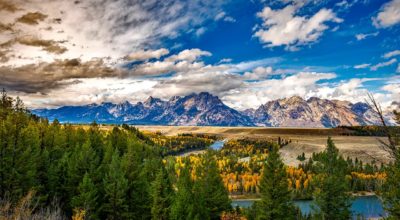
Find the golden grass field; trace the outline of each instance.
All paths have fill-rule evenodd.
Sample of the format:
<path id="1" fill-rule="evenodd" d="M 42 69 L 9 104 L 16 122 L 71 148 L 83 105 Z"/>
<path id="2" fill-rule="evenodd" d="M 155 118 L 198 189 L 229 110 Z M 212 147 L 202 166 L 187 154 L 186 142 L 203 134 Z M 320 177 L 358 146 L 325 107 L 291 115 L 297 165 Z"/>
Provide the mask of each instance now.
<path id="1" fill-rule="evenodd" d="M 320 128 L 276 128 L 254 127 L 218 127 L 184 126 L 135 126 L 143 131 L 160 132 L 166 135 L 176 135 L 180 133 L 199 133 L 219 135 L 224 138 L 228 139 L 245 138 L 268 139 L 275 139 L 279 137 L 293 141 L 289 144 L 281 149 L 281 154 L 286 164 L 295 165 L 298 163 L 297 156 L 303 152 L 308 156 L 315 152 L 321 151 L 324 149 L 328 136 L 332 137 L 337 147 L 345 157 L 349 156 L 353 158 L 357 157 L 365 162 L 369 162 L 375 159 L 379 163 L 381 162 L 386 163 L 390 161 L 389 156 L 386 152 L 381 149 L 379 140 L 386 140 L 380 137 L 346 136 L 339 135 L 336 130 Z"/>

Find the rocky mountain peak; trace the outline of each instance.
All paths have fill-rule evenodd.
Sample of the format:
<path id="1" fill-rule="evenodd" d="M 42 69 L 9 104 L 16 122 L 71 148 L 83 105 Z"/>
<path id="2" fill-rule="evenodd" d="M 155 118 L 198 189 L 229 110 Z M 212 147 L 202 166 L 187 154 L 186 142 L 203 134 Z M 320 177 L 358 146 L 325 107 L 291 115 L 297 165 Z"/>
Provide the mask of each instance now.
<path id="1" fill-rule="evenodd" d="M 162 100 L 158 98 L 155 98 L 151 96 L 150 96 L 145 100 L 146 101 L 142 103 L 147 106 L 151 106 L 153 105 L 162 103 Z"/>
<path id="2" fill-rule="evenodd" d="M 309 98 L 307 101 L 297 95 L 292 97 L 268 102 L 264 105 L 260 106 L 254 113 L 252 118 L 255 124 L 267 126 L 292 127 L 335 127 L 341 125 L 346 125 L 348 126 L 357 125 L 373 124 L 378 123 L 371 113 L 370 108 L 366 103 L 357 103 L 353 105 L 349 102 L 324 99 L 313 97 Z"/>
<path id="3" fill-rule="evenodd" d="M 283 99 L 282 98 L 281 103 L 288 105 L 294 105 L 307 102 L 301 97 L 299 96 L 291 96 L 293 97 Z"/>
<path id="4" fill-rule="evenodd" d="M 275 100 L 270 101 L 256 109 L 250 109 L 239 112 L 225 105 L 218 97 L 206 92 L 197 93 L 186 96 L 175 96 L 166 101 L 151 96 L 143 102 L 132 104 L 127 101 L 117 104 L 107 102 L 100 105 L 94 104 L 82 106 L 66 106 L 56 109 L 43 109 L 33 110 L 34 114 L 51 119 L 57 118 L 61 122 L 84 123 L 89 123 L 95 120 L 100 123 L 120 123 L 141 124 L 164 125 L 198 125 L 221 126 L 248 126 L 301 127 L 333 127 L 341 125 L 356 125 L 377 124 L 378 120 L 370 107 L 364 103 L 357 103 L 353 104 L 349 102 L 317 98 L 313 97 L 306 100 L 299 96 L 295 96 L 283 99 Z"/>

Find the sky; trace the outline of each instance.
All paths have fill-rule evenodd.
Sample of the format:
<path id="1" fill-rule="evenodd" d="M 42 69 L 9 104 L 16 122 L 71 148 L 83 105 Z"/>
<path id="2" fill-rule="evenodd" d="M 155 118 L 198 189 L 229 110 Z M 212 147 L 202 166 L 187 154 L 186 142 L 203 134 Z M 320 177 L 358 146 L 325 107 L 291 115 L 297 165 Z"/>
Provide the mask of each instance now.
<path id="1" fill-rule="evenodd" d="M 400 99 L 400 0 L 205 0 L 171 0 L 167 1 L 145 0 L 0 0 L 0 87 L 5 88 L 11 95 L 21 97 L 29 108 L 53 108 L 66 105 L 80 105 L 105 102 L 117 103 L 127 101 L 134 103 L 152 96 L 167 100 L 174 96 L 181 96 L 202 92 L 209 92 L 220 97 L 225 104 L 239 110 L 255 108 L 271 100 L 295 96 L 306 98 L 315 97 L 356 102 L 365 101 L 369 92 L 386 108 Z"/>

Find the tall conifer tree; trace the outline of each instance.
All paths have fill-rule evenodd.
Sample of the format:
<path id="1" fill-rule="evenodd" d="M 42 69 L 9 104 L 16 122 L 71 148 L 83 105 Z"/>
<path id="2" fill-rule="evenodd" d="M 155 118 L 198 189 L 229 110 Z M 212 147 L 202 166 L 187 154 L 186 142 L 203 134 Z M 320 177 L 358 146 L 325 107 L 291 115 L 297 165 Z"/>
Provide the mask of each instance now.
<path id="1" fill-rule="evenodd" d="M 258 204 L 256 204 L 257 209 L 256 213 L 256 219 L 269 220 L 280 219 L 284 220 L 295 219 L 296 214 L 293 203 L 291 199 L 291 192 L 288 185 L 286 169 L 284 164 L 281 159 L 278 150 L 278 146 L 274 146 L 269 152 L 264 166 L 260 184 L 261 200 Z"/>

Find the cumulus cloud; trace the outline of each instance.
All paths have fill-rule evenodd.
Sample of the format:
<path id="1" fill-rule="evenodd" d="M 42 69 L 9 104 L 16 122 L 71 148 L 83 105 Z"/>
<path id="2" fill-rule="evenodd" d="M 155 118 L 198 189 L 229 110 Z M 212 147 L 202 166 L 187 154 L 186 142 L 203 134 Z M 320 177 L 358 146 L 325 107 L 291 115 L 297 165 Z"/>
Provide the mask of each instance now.
<path id="1" fill-rule="evenodd" d="M 255 108 L 262 104 L 264 104 L 268 101 L 276 99 L 289 97 L 297 95 L 298 96 L 307 97 L 311 94 L 315 94 L 315 92 L 320 87 L 319 82 L 322 80 L 327 80 L 335 78 L 337 74 L 331 73 L 303 72 L 299 72 L 294 74 L 293 74 L 276 79 L 270 79 L 254 82 L 248 82 L 242 87 L 226 92 L 222 98 L 229 106 L 240 109 Z"/>
<path id="2" fill-rule="evenodd" d="M 397 24 L 400 23 L 400 0 L 393 0 L 383 5 L 376 17 L 372 18 L 374 26 L 378 27 L 379 28 L 386 28 Z"/>
<path id="3" fill-rule="evenodd" d="M 379 32 L 373 32 L 375 33 L 371 33 L 363 34 L 362 33 L 355 35 L 355 36 L 358 41 L 364 40 L 371 37 L 375 37 L 378 36 Z"/>
<path id="4" fill-rule="evenodd" d="M 153 58 L 158 59 L 161 57 L 166 55 L 169 54 L 169 50 L 164 48 L 160 48 L 162 49 L 152 50 L 142 50 L 136 51 L 127 56 L 126 59 L 132 61 L 139 61 L 148 60 Z"/>
<path id="5" fill-rule="evenodd" d="M 52 107 L 71 104 L 78 105 L 106 101 L 119 102 L 127 100 L 132 102 L 144 100 L 149 95 L 167 99 L 175 95 L 185 95 L 195 92 L 207 91 L 219 96 L 229 105 L 241 109 L 256 107 L 272 99 L 287 97 L 291 95 L 347 98 L 351 97 L 355 100 L 366 93 L 362 85 L 363 81 L 345 81 L 338 83 L 329 82 L 336 77 L 336 73 L 300 72 L 296 70 L 282 70 L 271 68 L 282 58 L 267 58 L 236 63 L 227 58 L 215 64 L 209 64 L 204 61 L 206 57 L 213 56 L 210 52 L 195 48 L 176 52 L 178 46 L 166 49 L 161 43 L 165 40 L 174 40 L 183 33 L 200 36 L 210 28 L 206 25 L 215 21 L 235 22 L 235 19 L 224 12 L 222 6 L 227 2 L 220 0 L 197 0 L 191 1 L 179 0 L 163 1 L 89 0 L 81 1 L 59 0 L 0 0 L 0 86 L 9 90 L 13 94 L 21 96 L 31 107 Z M 289 50 L 317 41 L 329 27 L 328 22 L 338 23 L 342 22 L 332 10 L 323 8 L 310 14 L 311 10 L 300 10 L 301 4 L 285 0 L 283 9 L 274 10 L 267 7 L 257 15 L 264 21 L 254 35 L 269 47 L 284 46 Z"/>
<path id="6" fill-rule="evenodd" d="M 393 107 L 394 106 L 389 106 L 394 102 L 398 102 L 399 99 L 400 101 L 400 83 L 398 82 L 398 78 L 396 78 L 392 81 L 395 81 L 394 83 L 388 83 L 380 88 L 387 93 L 386 96 L 386 98 L 384 102 L 384 106 L 391 107 Z M 398 105 L 396 105 L 396 110 L 398 110 Z M 397 83 L 396 81 L 397 80 Z"/>
<path id="7" fill-rule="evenodd" d="M 390 83 L 392 84 L 388 84 L 382 87 L 383 90 L 395 93 L 399 93 L 400 95 L 400 84 L 396 83 Z"/>
<path id="8" fill-rule="evenodd" d="M 370 67 L 371 72 L 372 71 L 375 71 L 379 69 L 380 68 L 384 67 L 389 66 L 397 62 L 397 59 L 393 58 L 391 60 L 384 62 L 382 62 Z"/>
<path id="9" fill-rule="evenodd" d="M 173 55 L 165 59 L 168 61 L 187 61 L 192 62 L 203 56 L 210 56 L 212 55 L 210 52 L 201 50 L 197 48 L 193 49 L 186 49 L 180 52 L 176 55 Z"/>
<path id="10" fill-rule="evenodd" d="M 372 64 L 366 63 L 362 64 L 356 65 L 353 67 L 356 69 L 363 69 L 367 68 Z"/>
<path id="11" fill-rule="evenodd" d="M 176 54 L 166 57 L 162 60 L 158 60 L 151 62 L 146 62 L 139 64 L 135 66 L 129 71 L 132 76 L 145 76 L 160 75 L 168 73 L 173 73 L 186 72 L 188 75 L 190 71 L 191 72 L 196 71 L 200 69 L 218 69 L 222 66 L 205 65 L 203 61 L 199 60 L 202 56 L 211 56 L 210 52 L 195 48 L 193 49 L 186 49 Z"/>
<path id="12" fill-rule="evenodd" d="M 383 55 L 383 58 L 389 58 L 393 57 L 398 56 L 400 55 L 400 50 L 396 50 L 388 52 Z"/>
<path id="13" fill-rule="evenodd" d="M 262 79 L 274 74 L 272 67 L 268 66 L 269 67 L 261 67 L 261 66 L 254 69 L 250 72 L 246 72 L 243 74 L 243 78 L 245 79 L 252 80 L 257 80 Z"/>
<path id="14" fill-rule="evenodd" d="M 134 78 L 128 77 L 133 73 L 126 71 L 121 71 L 110 67 L 106 69 L 106 62 L 97 60 L 89 64 L 78 60 L 59 61 L 59 65 L 55 66 L 48 64 L 33 65 L 15 69 L 11 71 L 0 68 L 0 83 L 7 88 L 12 88 L 12 92 L 28 100 L 27 105 L 37 107 L 53 107 L 72 104 L 77 105 L 110 101 L 115 103 L 127 100 L 133 102 L 142 101 L 149 95 L 166 99 L 176 95 L 180 96 L 198 92 L 206 91 L 219 96 L 229 106 L 242 110 L 249 108 L 255 108 L 270 100 L 298 95 L 307 98 L 314 96 L 323 98 L 340 99 L 354 101 L 363 101 L 362 98 L 367 92 L 361 84 L 367 80 L 353 79 L 336 84 L 327 82 L 337 77 L 335 73 L 299 72 L 285 73 L 273 78 L 267 77 L 273 74 L 280 74 L 279 70 L 274 71 L 271 67 L 263 65 L 250 69 L 243 74 L 238 70 L 252 66 L 256 63 L 266 63 L 266 61 L 252 61 L 246 63 L 205 65 L 200 61 L 185 57 L 193 63 L 181 59 L 175 62 L 159 60 L 155 61 L 145 61 L 147 65 L 153 64 L 168 63 L 169 70 L 175 70 L 174 74 L 167 76 L 143 78 Z M 180 62 L 190 63 L 192 66 L 183 67 Z M 20 76 L 16 78 L 2 73 L 8 73 Z M 46 73 L 40 78 L 39 72 Z M 248 80 L 249 78 L 258 80 Z"/>
<path id="15" fill-rule="evenodd" d="M 179 74 L 171 78 L 165 79 L 156 84 L 152 93 L 155 97 L 167 98 L 178 95 L 187 95 L 195 92 L 197 93 L 207 91 L 222 97 L 224 93 L 233 89 L 240 88 L 244 83 L 239 76 L 234 74 L 223 71 L 218 71 L 210 70 L 210 72 L 206 69 L 201 71 L 190 74 Z"/>
<path id="16" fill-rule="evenodd" d="M 332 22 L 339 23 L 343 21 L 342 19 L 338 18 L 334 12 L 330 9 L 321 9 L 311 17 L 295 15 L 300 7 L 297 5 L 289 5 L 282 9 L 274 10 L 267 6 L 260 12 L 256 14 L 263 20 L 261 27 L 254 35 L 263 43 L 268 47 L 284 46 L 288 49 L 297 49 L 298 46 L 309 44 L 315 42 L 322 36 L 323 32 L 329 28 L 326 22 Z"/>

